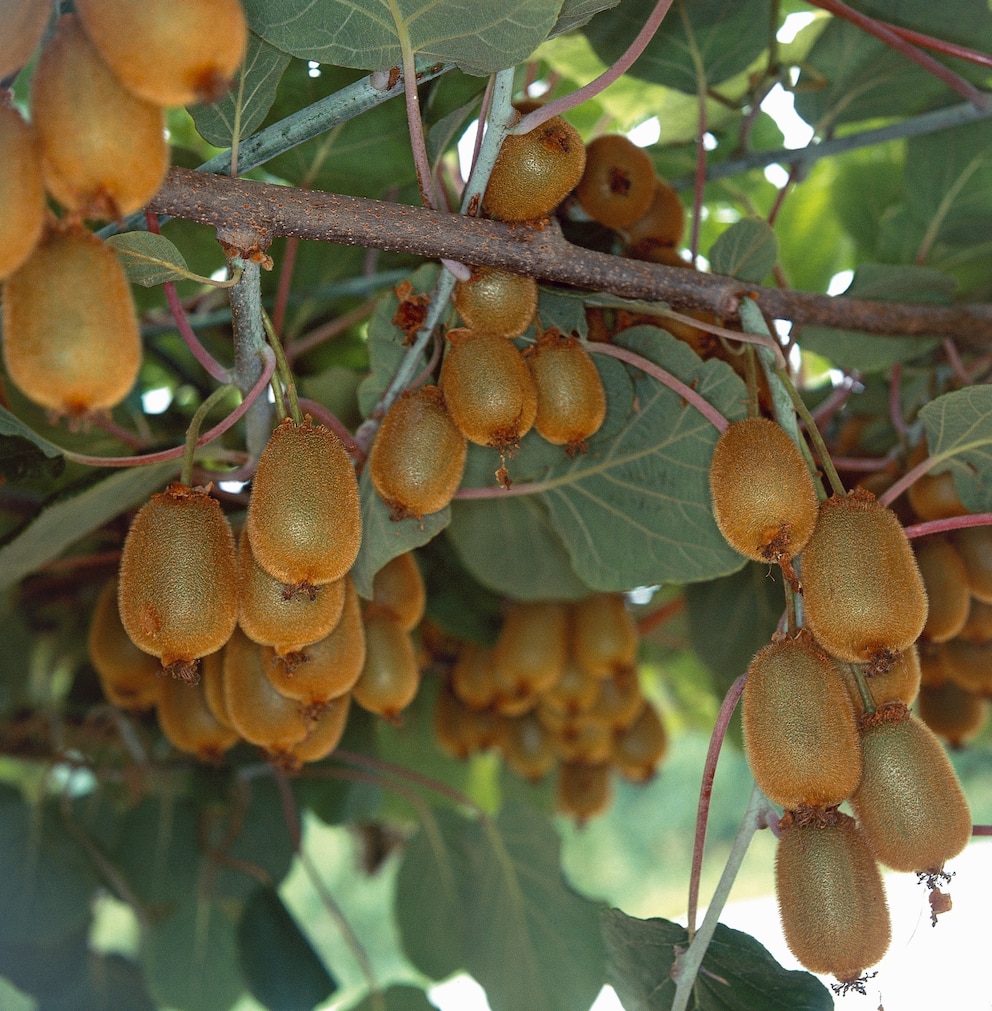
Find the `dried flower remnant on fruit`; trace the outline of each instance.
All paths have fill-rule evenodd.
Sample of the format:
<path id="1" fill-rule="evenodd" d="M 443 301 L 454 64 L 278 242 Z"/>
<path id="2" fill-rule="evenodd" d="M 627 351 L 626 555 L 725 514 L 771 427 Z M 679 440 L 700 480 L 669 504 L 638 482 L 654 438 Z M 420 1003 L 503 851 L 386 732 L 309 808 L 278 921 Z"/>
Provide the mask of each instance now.
<path id="1" fill-rule="evenodd" d="M 412 283 L 407 279 L 398 284 L 394 290 L 399 302 L 391 322 L 404 333 L 404 347 L 412 344 L 418 332 L 425 324 L 431 299 L 427 294 L 415 293 Z"/>
<path id="2" fill-rule="evenodd" d="M 197 660 L 221 648 L 230 637 L 238 621 L 237 568 L 233 531 L 218 502 L 203 490 L 174 482 L 163 492 L 155 495 L 137 512 L 124 542 L 119 573 L 118 600 L 121 619 L 127 633 L 139 648 L 160 658 L 164 670 L 182 680 L 198 681 Z"/>
<path id="3" fill-rule="evenodd" d="M 623 229 L 632 225 L 647 212 L 653 198 L 656 178 L 652 161 L 646 153 L 626 137 L 620 134 L 601 135 L 586 146 L 586 164 L 581 178 L 575 188 L 576 196 L 583 208 L 593 218 L 613 229 Z"/>

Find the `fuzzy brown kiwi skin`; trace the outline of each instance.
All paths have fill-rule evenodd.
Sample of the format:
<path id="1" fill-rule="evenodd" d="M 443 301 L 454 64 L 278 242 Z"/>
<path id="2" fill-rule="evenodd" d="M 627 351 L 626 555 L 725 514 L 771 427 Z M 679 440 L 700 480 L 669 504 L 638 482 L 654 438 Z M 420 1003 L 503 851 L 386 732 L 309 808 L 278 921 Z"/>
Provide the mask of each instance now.
<path id="1" fill-rule="evenodd" d="M 813 531 L 817 516 L 818 499 L 809 471 L 795 443 L 780 426 L 765 418 L 751 418 L 731 424 L 718 440 L 711 463 L 709 477 L 715 521 L 728 544 L 740 553 L 758 562 L 777 562 L 791 558 L 802 550 Z"/>
<path id="2" fill-rule="evenodd" d="M 932 642 L 945 642 L 957 636 L 967 621 L 971 602 L 966 563 L 951 541 L 944 537 L 936 536 L 917 541 L 914 546 L 917 560 L 926 590 L 929 603 L 927 619 L 922 634 Z"/>
<path id="3" fill-rule="evenodd" d="M 861 718 L 863 769 L 861 782 L 849 801 L 876 858 L 891 869 L 902 871 L 936 871 L 964 849 L 971 836 L 972 824 L 968 804 L 950 761 L 934 734 L 901 703 L 893 703 Z"/>
<path id="4" fill-rule="evenodd" d="M 0 280 L 12 273 L 25 262 L 41 237 L 46 210 L 44 189 L 41 180 L 41 156 L 34 127 L 25 121 L 18 111 L 0 98 L 0 162 L 4 167 L 4 185 L 0 189 Z"/>
<path id="5" fill-rule="evenodd" d="M 745 751 L 756 782 L 771 800 L 790 810 L 803 806 L 822 807 L 837 805 L 852 795 L 861 777 L 861 759 L 855 711 L 843 679 L 834 661 L 821 650 L 805 629 L 793 637 L 783 636 L 758 652 L 748 668 L 742 702 L 742 713 Z"/>
<path id="6" fill-rule="evenodd" d="M 866 841 L 852 818 L 833 809 L 787 812 L 779 823 L 780 831 L 775 864 L 776 890 L 782 924 L 788 946 L 797 959 L 810 971 L 835 975 L 842 982 L 852 982 L 862 977 L 866 969 L 883 958 L 891 940 L 891 927 L 881 875 Z"/>
<path id="7" fill-rule="evenodd" d="M 909 541 L 895 513 L 881 506 L 870 492 L 859 488 L 846 495 L 835 495 L 821 503 L 816 525 L 801 557 L 805 619 L 816 640 L 832 655 L 847 662 L 869 664 L 869 672 L 883 672 L 897 654 L 915 642 L 925 626 L 928 607 L 926 591 Z"/>

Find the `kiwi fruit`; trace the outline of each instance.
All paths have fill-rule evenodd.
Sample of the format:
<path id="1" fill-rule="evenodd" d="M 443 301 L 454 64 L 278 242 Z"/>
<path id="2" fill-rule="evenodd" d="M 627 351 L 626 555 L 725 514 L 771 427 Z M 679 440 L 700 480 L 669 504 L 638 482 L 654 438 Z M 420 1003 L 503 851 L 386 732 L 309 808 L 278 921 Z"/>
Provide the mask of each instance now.
<path id="1" fill-rule="evenodd" d="M 859 981 L 867 968 L 881 960 L 891 943 L 891 925 L 880 870 L 863 834 L 850 816 L 831 809 L 819 812 L 786 813 L 781 822 L 775 862 L 776 891 L 783 930 L 790 951 L 809 971 L 833 975 L 842 982 Z"/>
<path id="2" fill-rule="evenodd" d="M 568 762 L 581 762 L 587 764 L 597 764 L 609 761 L 613 750 L 613 736 L 611 728 L 603 721 L 596 718 L 594 714 L 586 713 L 569 722 L 557 727 L 551 726 L 542 718 L 543 722 L 556 734 L 558 753 L 562 760 Z"/>
<path id="3" fill-rule="evenodd" d="M 963 560 L 967 573 L 967 580 L 972 596 L 981 602 L 992 604 L 992 526 L 976 526 L 957 529 L 953 534 L 953 543 Z"/>
<path id="4" fill-rule="evenodd" d="M 365 661 L 357 681 L 352 689 L 354 700 L 363 708 L 392 722 L 398 722 L 400 714 L 415 698 L 420 682 L 420 673 L 414 648 L 409 634 L 386 614 L 365 614 L 364 621 L 366 648 Z"/>
<path id="5" fill-rule="evenodd" d="M 754 417 L 730 424 L 718 439 L 710 465 L 709 478 L 715 520 L 726 542 L 741 554 L 756 561 L 768 563 L 786 561 L 803 550 L 812 533 L 817 518 L 818 498 L 809 470 L 798 447 L 780 426 L 766 418 Z"/>
<path id="6" fill-rule="evenodd" d="M 536 344 L 528 349 L 525 358 L 537 391 L 537 411 L 533 427 L 549 443 L 565 446 L 571 456 L 585 448 L 585 440 L 597 432 L 605 420 L 607 403 L 601 377 L 590 355 L 575 336 L 566 336 L 556 329 L 549 329 L 540 336 Z"/>
<path id="7" fill-rule="evenodd" d="M 498 687 L 497 695 L 500 699 L 513 700 L 531 699 L 547 690 L 558 680 L 565 666 L 568 653 L 568 605 L 557 601 L 519 601 L 511 604 L 494 645 L 492 655 L 492 675 Z"/>
<path id="8" fill-rule="evenodd" d="M 964 625 L 958 633 L 958 638 L 976 642 L 987 642 L 992 640 L 992 605 L 972 597 L 970 601 L 968 616 Z"/>
<path id="9" fill-rule="evenodd" d="M 524 135 L 506 135 L 496 160 L 482 202 L 483 210 L 492 218 L 514 222 L 538 219 L 547 216 L 577 184 L 583 173 L 586 157 L 584 144 L 575 128 L 559 117 L 554 117 Z"/>
<path id="10" fill-rule="evenodd" d="M 533 782 L 543 779 L 555 766 L 558 756 L 554 735 L 537 718 L 533 713 L 527 713 L 506 721 L 501 739 L 501 751 L 506 765 L 520 777 Z"/>
<path id="11" fill-rule="evenodd" d="M 823 807 L 839 804 L 853 793 L 861 777 L 859 738 L 854 708 L 839 670 L 833 660 L 820 649 L 806 630 L 801 630 L 795 637 L 783 636 L 759 651 L 748 666 L 742 701 L 743 737 L 748 762 L 757 784 L 772 801 L 791 811 L 802 806 Z"/>
<path id="12" fill-rule="evenodd" d="M 591 818 L 605 811 L 612 799 L 612 784 L 610 776 L 610 765 L 605 762 L 594 764 L 579 762 L 565 761 L 559 763 L 556 780 L 556 807 L 559 813 L 572 818 L 581 826 Z"/>
<path id="13" fill-rule="evenodd" d="M 143 0 L 139 5 L 127 0 L 77 0 L 75 9 L 89 37 L 105 62 L 130 92 L 157 106 L 179 106 L 216 101 L 230 89 L 233 76 L 244 58 L 248 41 L 248 24 L 240 0 Z"/>
<path id="14" fill-rule="evenodd" d="M 459 700 L 471 709 L 484 709 L 494 704 L 500 688 L 493 675 L 492 666 L 492 647 L 472 642 L 466 642 L 460 651 L 452 670 L 451 681 L 452 690 Z"/>
<path id="15" fill-rule="evenodd" d="M 284 655 L 296 652 L 328 635 L 340 620 L 345 598 L 345 577 L 320 585 L 294 589 L 269 575 L 256 561 L 245 528 L 238 540 L 238 573 L 239 625 L 249 638 L 261 644 L 273 647 L 277 654 Z"/>
<path id="16" fill-rule="evenodd" d="M 893 703 L 861 718 L 863 778 L 849 801 L 876 859 L 897 871 L 935 872 L 965 848 L 973 831 L 968 804 L 950 761 L 935 735 L 901 703 Z"/>
<path id="17" fill-rule="evenodd" d="M 640 217 L 625 228 L 631 249 L 627 254 L 640 259 L 649 259 L 671 266 L 689 266 L 673 248 L 682 240 L 685 228 L 685 210 L 674 188 L 661 178 L 655 178 L 651 200 L 646 210 Z M 636 249 L 655 251 L 653 256 L 640 256 L 635 253 Z M 660 252 L 667 249 L 667 257 Z"/>
<path id="18" fill-rule="evenodd" d="M 371 609 L 382 610 L 388 613 L 404 631 L 411 632 L 421 621 L 426 605 L 426 590 L 423 578 L 413 552 L 407 551 L 394 557 L 377 571 L 373 579 Z"/>
<path id="19" fill-rule="evenodd" d="M 658 712 L 652 704 L 646 703 L 635 720 L 628 726 L 615 733 L 611 755 L 611 763 L 625 779 L 635 783 L 645 783 L 653 777 L 668 752 L 668 737 Z"/>
<path id="20" fill-rule="evenodd" d="M 99 595 L 91 617 L 87 639 L 87 648 L 90 661 L 97 672 L 104 695 L 110 703 L 122 709 L 138 711 L 148 709 L 156 704 L 162 679 L 158 677 L 161 667 L 158 659 L 135 646 L 121 623 L 117 599 L 117 578 L 106 583 Z"/>
<path id="21" fill-rule="evenodd" d="M 884 670 L 899 652 L 909 647 L 922 632 L 927 616 L 927 595 L 909 540 L 895 514 L 881 505 L 871 493 L 859 487 L 847 495 L 833 495 L 820 505 L 815 528 L 802 554 L 802 576 L 805 619 L 815 638 L 831 655 L 852 663 L 867 663 L 870 670 Z"/>
<path id="22" fill-rule="evenodd" d="M 467 732 L 468 726 L 467 720 L 468 708 L 455 693 L 448 682 L 440 687 L 435 700 L 432 721 L 433 734 L 435 742 L 443 752 L 454 758 L 461 760 L 467 759 L 475 750 Z"/>
<path id="23" fill-rule="evenodd" d="M 32 82 L 31 109 L 40 144 L 44 183 L 49 193 L 66 208 L 88 218 L 117 219 L 142 208 L 157 191 L 168 167 L 169 154 L 162 109 L 127 91 L 96 52 L 75 15 L 64 15 L 42 52 Z M 120 27 L 130 22 L 130 13 L 116 27 L 121 37 L 132 37 Z M 155 62 L 149 56 L 141 56 L 138 62 Z"/>
<path id="24" fill-rule="evenodd" d="M 925 538 L 914 543 L 916 558 L 926 591 L 929 605 L 927 617 L 922 634 L 933 642 L 944 642 L 958 635 L 967 621 L 971 602 L 967 568 L 963 558 L 948 538 L 939 535 Z"/>
<path id="25" fill-rule="evenodd" d="M 537 413 L 537 391 L 530 372 L 521 354 L 513 343 L 494 335 L 458 328 L 447 331 L 447 349 L 442 366 L 440 380 L 446 404 L 456 426 L 470 442 L 503 450 L 515 447 L 533 424 Z"/>
<path id="26" fill-rule="evenodd" d="M 276 690 L 286 697 L 296 699 L 309 714 L 320 713 L 328 701 L 352 690 L 365 664 L 366 646 L 359 598 L 350 575 L 342 578 L 344 586 L 344 600 L 340 619 L 330 633 L 299 651 L 281 657 L 269 648 L 262 650 L 264 672 Z"/>
<path id="27" fill-rule="evenodd" d="M 290 593 L 338 580 L 348 572 L 356 559 L 361 541 L 361 519 L 357 479 L 349 456 L 336 435 L 307 416 L 300 425 L 287 418 L 274 431 L 259 460 L 252 484 L 245 526 L 256 561 L 272 577 L 291 588 Z"/>
<path id="28" fill-rule="evenodd" d="M 900 701 L 908 705 L 912 704 L 918 695 L 922 680 L 922 665 L 918 645 L 912 645 L 898 655 L 888 670 L 867 677 L 866 682 L 874 704 L 878 706 L 890 702 Z M 857 714 L 861 713 L 865 708 L 850 664 L 837 664 L 841 673 Z"/>
<path id="29" fill-rule="evenodd" d="M 559 678 L 542 696 L 541 705 L 559 715 L 562 719 L 574 717 L 591 710 L 598 701 L 601 677 L 589 672 L 575 659 L 574 655 L 570 655 L 567 660 Z"/>
<path id="30" fill-rule="evenodd" d="M 28 63 L 34 51 L 40 43 L 52 9 L 49 4 L 35 0 L 6 0 L 0 7 L 0 39 L 4 39 L 0 51 L 0 81 L 4 80 L 17 72 Z M 0 160 L 0 165 L 7 162 Z"/>
<path id="31" fill-rule="evenodd" d="M 331 754 L 337 747 L 345 732 L 351 704 L 351 695 L 347 693 L 328 702 L 314 722 L 304 740 L 291 746 L 289 753 L 290 759 L 303 763 L 307 763 L 319 761 Z"/>
<path id="32" fill-rule="evenodd" d="M 537 281 L 532 277 L 515 274 L 492 267 L 473 266 L 469 281 L 457 281 L 451 299 L 466 327 L 479 332 L 487 332 L 509 339 L 522 336 L 533 320 L 538 300 Z"/>
<path id="33" fill-rule="evenodd" d="M 907 496 L 910 506 L 920 519 L 927 521 L 954 517 L 966 514 L 968 511 L 960 501 L 951 471 L 946 470 L 937 474 L 929 472 L 919 477 L 907 490 Z M 911 469 L 924 461 L 929 454 L 928 443 L 924 438 L 912 451 L 907 462 L 907 468 Z"/>
<path id="34" fill-rule="evenodd" d="M 992 695 L 992 642 L 976 642 L 957 638 L 941 645 L 941 662 L 943 670 L 947 677 L 966 690 L 982 695 Z"/>
<path id="35" fill-rule="evenodd" d="M 963 688 L 951 680 L 939 685 L 921 687 L 918 700 L 918 716 L 933 733 L 946 741 L 951 748 L 960 749 L 981 732 L 988 718 L 989 700 Z"/>
<path id="36" fill-rule="evenodd" d="M 613 676 L 599 679 L 599 690 L 596 700 L 586 716 L 602 723 L 612 731 L 620 731 L 630 725 L 639 717 L 646 703 L 635 668 L 630 667 L 617 672 Z"/>
<path id="37" fill-rule="evenodd" d="M 239 739 L 239 733 L 217 720 L 206 701 L 206 686 L 204 681 L 193 684 L 170 678 L 162 679 L 157 714 L 159 725 L 163 734 L 172 745 L 181 751 L 195 755 L 202 761 L 216 763 Z"/>
<path id="38" fill-rule="evenodd" d="M 570 651 L 579 666 L 596 677 L 607 678 L 632 668 L 636 665 L 639 637 L 633 617 L 627 608 L 622 594 L 604 592 L 581 599 L 571 605 Z"/>
<path id="39" fill-rule="evenodd" d="M 370 479 L 377 493 L 390 508 L 393 519 L 418 518 L 444 509 L 451 501 L 461 481 L 467 457 L 467 441 L 453 421 L 442 393 L 436 386 L 428 385 L 401 395 L 389 409 L 383 419 L 368 461 Z"/>
<path id="40" fill-rule="evenodd" d="M 164 671 L 184 680 L 197 680 L 197 659 L 220 649 L 229 640 L 238 620 L 237 567 L 232 529 L 217 500 L 202 490 L 176 482 L 150 499 L 135 515 L 123 545 L 118 582 L 118 602 L 121 620 L 131 640 L 142 650 L 160 658 Z"/>
<path id="41" fill-rule="evenodd" d="M 117 406 L 131 391 L 140 368 L 142 349 L 137 318 L 127 278 L 113 250 L 80 225 L 57 226 L 47 232 L 22 266 L 5 281 L 3 358 L 9 377 L 26 396 L 41 407 L 72 417 Z"/>
<path id="42" fill-rule="evenodd" d="M 647 212 L 654 196 L 656 178 L 652 161 L 646 153 L 621 133 L 599 136 L 586 146 L 586 159 L 583 173 L 575 188 L 575 196 L 589 216 L 610 228 L 623 229 L 633 224 Z"/>
<path id="43" fill-rule="evenodd" d="M 41 177 L 41 157 L 34 127 L 26 122 L 18 111 L 0 98 L 0 162 L 4 167 L 0 183 L 0 280 L 13 273 L 26 261 L 41 237 L 46 212 L 45 195 Z"/>

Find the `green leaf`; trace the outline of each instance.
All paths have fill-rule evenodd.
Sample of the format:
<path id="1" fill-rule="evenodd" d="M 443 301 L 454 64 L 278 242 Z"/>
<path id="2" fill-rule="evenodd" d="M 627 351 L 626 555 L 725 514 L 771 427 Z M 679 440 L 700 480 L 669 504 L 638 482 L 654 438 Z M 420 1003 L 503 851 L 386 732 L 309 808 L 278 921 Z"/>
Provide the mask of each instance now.
<path id="1" fill-rule="evenodd" d="M 423 990 L 410 986 L 396 985 L 388 988 L 383 992 L 367 998 L 353 1007 L 350 1011 L 436 1011 L 436 1006 L 428 1000 Z"/>
<path id="2" fill-rule="evenodd" d="M 569 460 L 564 454 L 551 452 L 533 457 L 534 471 L 514 473 L 515 480 L 536 482 L 535 492 L 547 509 L 551 526 L 564 544 L 577 576 L 592 589 L 615 591 L 670 581 L 693 582 L 726 574 L 740 567 L 740 557 L 727 546 L 713 519 L 708 482 L 709 463 L 719 432 L 669 388 L 634 368 L 635 405 L 617 430 L 589 439 L 587 452 Z M 653 326 L 628 328 L 616 342 L 673 373 L 729 419 L 743 416 L 746 396 L 742 382 L 725 362 L 700 360 L 686 345 Z"/>
<path id="3" fill-rule="evenodd" d="M 0 877 L 0 945 L 49 943 L 65 937 L 88 922 L 97 880 L 89 860 L 62 823 L 53 802 L 33 811 L 17 789 L 0 783 L 0 851 L 3 855 L 3 873 Z"/>
<path id="4" fill-rule="evenodd" d="M 959 496 L 963 504 L 973 512 L 992 511 L 992 386 L 976 385 L 940 396 L 920 409 L 919 416 L 925 428 L 930 454 L 948 465 L 936 467 L 932 473 L 950 470 Z"/>
<path id="5" fill-rule="evenodd" d="M 761 283 L 774 266 L 778 256 L 778 246 L 774 231 L 766 221 L 758 219 L 742 219 L 725 230 L 709 250 L 709 258 L 712 269 L 716 273 L 755 283 Z"/>
<path id="6" fill-rule="evenodd" d="M 165 282 L 197 278 L 189 270 L 182 254 L 176 246 L 164 236 L 145 231 L 132 231 L 108 237 L 105 241 L 112 246 L 121 260 L 130 281 L 146 287 L 151 287 Z"/>
<path id="7" fill-rule="evenodd" d="M 599 906 L 571 891 L 564 882 L 560 866 L 560 840 L 549 818 L 529 807 L 505 806 L 488 832 L 479 826 L 479 844 L 472 848 L 473 865 L 464 890 L 466 968 L 485 989 L 492 1011 L 569 1011 L 590 1006 L 606 980 L 605 952 L 599 926 Z"/>
<path id="8" fill-rule="evenodd" d="M 78 540 L 98 528 L 118 514 L 144 500 L 176 472 L 177 463 L 167 462 L 162 464 L 119 470 L 94 484 L 89 484 L 77 493 L 58 498 L 7 539 L 0 548 L 0 591 L 7 588 L 55 557 Z"/>
<path id="9" fill-rule="evenodd" d="M 578 599 L 589 595 L 590 589 L 576 573 L 566 546 L 550 521 L 547 510 L 537 496 L 499 496 L 485 500 L 457 500 L 452 503 L 449 536 L 468 572 L 480 583 L 493 591 L 517 600 Z"/>
<path id="10" fill-rule="evenodd" d="M 60 449 L 40 436 L 5 408 L 0 407 L 0 475 L 13 482 L 36 477 L 58 478 L 65 469 L 65 459 Z"/>
<path id="11" fill-rule="evenodd" d="M 418 557 L 427 590 L 427 616 L 448 633 L 457 637 L 486 644 L 492 644 L 502 623 L 502 598 L 484 587 L 470 575 L 460 561 L 449 536 L 435 538 L 426 550 L 419 553 Z"/>
<path id="12" fill-rule="evenodd" d="M 888 369 L 896 362 L 914 359 L 933 349 L 937 343 L 935 339 L 913 337 L 881 336 L 859 331 L 810 326 L 800 329 L 800 345 L 848 368 L 868 372 Z M 931 268 L 910 265 L 862 264 L 857 270 L 849 288 L 843 293 L 846 297 L 929 304 L 948 304 L 957 283 L 953 277 Z"/>
<path id="13" fill-rule="evenodd" d="M 274 890 L 263 888 L 256 891 L 244 906 L 237 930 L 237 937 L 241 968 L 252 995 L 270 1011 L 308 1011 L 329 998 L 338 988 L 338 983 L 329 973 L 311 944 Z"/>
<path id="14" fill-rule="evenodd" d="M 390 519 L 390 509 L 382 500 L 372 485 L 367 466 L 359 476 L 359 486 L 363 533 L 359 553 L 351 572 L 358 594 L 366 599 L 371 599 L 374 575 L 392 558 L 428 543 L 449 524 L 451 517 L 450 506 L 419 519 L 412 518 L 396 521 Z"/>
<path id="15" fill-rule="evenodd" d="M 574 30 L 583 26 L 594 16 L 603 11 L 616 8 L 621 0 L 566 0 L 562 5 L 553 29 L 548 37 L 555 37 Z"/>
<path id="16" fill-rule="evenodd" d="M 236 928 L 226 908 L 217 903 L 197 899 L 195 889 L 176 897 L 183 900 L 177 911 L 166 919 L 152 924 L 144 933 L 141 955 L 150 992 L 158 1004 L 190 1011 L 227 1011 L 244 990 L 245 983 L 239 969 Z"/>
<path id="17" fill-rule="evenodd" d="M 250 33 L 246 56 L 234 87 L 224 97 L 213 103 L 194 105 L 189 110 L 198 131 L 203 138 L 216 147 L 229 149 L 234 141 L 250 137 L 262 122 L 273 103 L 280 80 L 291 59 L 289 55 L 270 45 L 254 33 Z"/>
<path id="18" fill-rule="evenodd" d="M 661 27 L 629 72 L 631 76 L 677 89 L 693 96 L 747 69 L 767 47 L 769 29 L 767 7 L 758 0 L 739 0 L 731 5 L 721 0 L 675 0 Z M 583 29 L 598 55 L 607 65 L 614 63 L 627 49 L 654 6 L 652 0 L 628 0 L 607 17 L 595 19 Z"/>
<path id="19" fill-rule="evenodd" d="M 481 76 L 515 65 L 528 57 L 553 29 L 563 0 L 496 0 L 483 4 L 466 4 L 457 0 L 396 0 L 387 4 L 381 0 L 313 0 L 307 4 L 296 0 L 247 0 L 245 5 L 252 29 L 273 45 L 296 56 L 322 63 L 368 70 L 384 70 L 402 64 L 401 46 L 407 44 L 412 52 L 435 62 L 453 62 L 465 72 Z"/>
<path id="20" fill-rule="evenodd" d="M 718 924 L 695 984 L 690 1006 L 699 1011 L 826 1011 L 834 1007 L 832 995 L 822 983 L 808 972 L 784 970 L 758 941 L 744 933 Z M 609 961 L 609 977 L 626 1011 L 669 1011 L 677 986 L 670 974 L 677 952 L 689 945 L 688 933 L 684 927 L 659 918 L 643 920 L 628 916 L 616 908 L 603 913 L 602 925 Z"/>
<path id="21" fill-rule="evenodd" d="M 477 843 L 477 826 L 454 811 L 437 809 L 433 818 L 423 818 L 420 828 L 406 847 L 396 880 L 395 906 L 396 922 L 404 952 L 416 968 L 432 979 L 442 979 L 465 966 L 463 935 L 464 927 L 461 892 L 470 869 L 470 848 Z"/>

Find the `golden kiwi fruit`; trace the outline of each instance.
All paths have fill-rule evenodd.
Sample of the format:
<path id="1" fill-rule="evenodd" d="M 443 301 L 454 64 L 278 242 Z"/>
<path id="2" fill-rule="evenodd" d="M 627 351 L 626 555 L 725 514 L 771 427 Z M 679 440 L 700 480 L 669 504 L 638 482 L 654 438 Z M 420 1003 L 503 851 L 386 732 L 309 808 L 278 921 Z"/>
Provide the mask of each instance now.
<path id="1" fill-rule="evenodd" d="M 457 282 L 452 295 L 452 301 L 466 327 L 477 331 L 491 333 L 510 339 L 521 336 L 532 322 L 536 311 L 538 298 L 537 283 L 534 278 L 484 266 L 472 266 L 470 280 Z"/>
<path id="2" fill-rule="evenodd" d="M 575 195 L 584 210 L 595 220 L 613 229 L 625 229 L 632 225 L 648 211 L 654 196 L 656 178 L 652 161 L 644 151 L 622 134 L 608 134 L 596 138 L 586 146 L 586 160 L 583 173 L 575 188 Z"/>
<path id="3" fill-rule="evenodd" d="M 0 280 L 13 273 L 26 261 L 41 237 L 46 213 L 45 194 L 41 176 L 41 155 L 34 127 L 25 121 L 18 111 L 0 98 L 0 165 L 4 166 L 0 180 Z"/>

